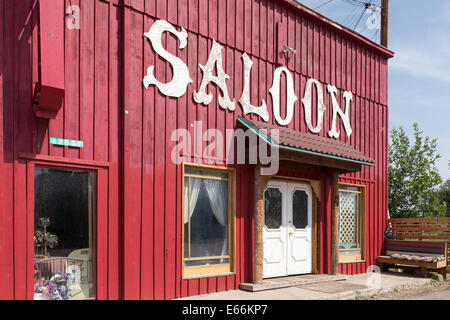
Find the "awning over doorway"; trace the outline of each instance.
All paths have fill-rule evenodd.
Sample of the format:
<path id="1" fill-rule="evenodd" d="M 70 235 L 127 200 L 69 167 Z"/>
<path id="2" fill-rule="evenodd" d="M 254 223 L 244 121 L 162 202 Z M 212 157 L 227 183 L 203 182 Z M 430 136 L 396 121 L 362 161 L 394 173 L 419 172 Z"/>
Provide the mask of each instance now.
<path id="1" fill-rule="evenodd" d="M 291 151 L 313 156 L 317 156 L 342 161 L 371 166 L 375 166 L 375 161 L 361 152 L 346 144 L 338 140 L 323 137 L 269 124 L 261 121 L 246 119 L 239 115 L 237 119 L 240 124 L 252 130 L 270 144 L 274 146 L 278 146 L 281 150 Z M 273 129 L 279 130 L 279 138 L 277 142 L 271 133 Z"/>

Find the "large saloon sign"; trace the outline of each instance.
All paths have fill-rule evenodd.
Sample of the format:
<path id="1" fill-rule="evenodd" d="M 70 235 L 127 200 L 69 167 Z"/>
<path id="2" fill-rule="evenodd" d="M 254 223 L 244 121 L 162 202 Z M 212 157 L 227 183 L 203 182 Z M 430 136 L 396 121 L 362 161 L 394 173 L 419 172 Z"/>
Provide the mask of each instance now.
<path id="1" fill-rule="evenodd" d="M 179 58 L 165 50 L 162 44 L 162 34 L 167 31 L 177 37 L 180 42 L 180 51 L 186 47 L 188 34 L 183 27 L 180 32 L 169 22 L 162 20 L 155 21 L 149 31 L 144 34 L 150 41 L 156 53 L 170 63 L 173 69 L 173 79 L 165 84 L 157 80 L 154 75 L 154 66 L 148 67 L 147 74 L 142 81 L 146 89 L 151 85 L 157 86 L 160 92 L 166 96 L 178 98 L 186 94 L 187 88 L 192 82 L 187 65 Z M 212 94 L 206 91 L 208 85 L 213 82 L 222 92 L 222 96 L 218 96 L 218 103 L 220 107 L 226 110 L 234 111 L 236 107 L 236 102 L 230 98 L 227 86 L 227 80 L 231 78 L 223 70 L 222 55 L 222 47 L 214 40 L 208 60 L 205 65 L 198 65 L 203 73 L 203 78 L 199 89 L 193 93 L 193 98 L 196 103 L 201 103 L 207 106 L 212 102 L 213 98 Z M 298 99 L 294 90 L 294 82 L 290 71 L 286 67 L 280 66 L 275 69 L 272 86 L 269 91 L 272 101 L 274 118 L 279 125 L 286 126 L 293 120 L 294 106 Z M 301 102 L 304 108 L 305 121 L 309 130 L 313 133 L 318 133 L 322 131 L 324 118 L 324 113 L 327 108 L 324 103 L 324 90 L 321 83 L 313 78 L 309 78 L 306 84 L 303 98 Z M 341 133 L 337 130 L 337 121 L 339 115 L 349 138 L 352 133 L 350 121 L 350 111 L 353 94 L 348 91 L 344 91 L 345 107 L 344 112 L 338 102 L 338 90 L 334 85 L 328 84 L 326 89 L 331 98 L 333 111 L 332 124 L 327 136 L 338 139 Z M 269 112 L 266 102 L 262 99 L 261 106 L 253 106 L 250 101 L 250 75 L 253 62 L 247 54 L 243 52 L 242 57 L 244 68 L 244 86 L 239 102 L 245 115 L 252 113 L 259 115 L 266 123 L 269 119 Z M 286 103 L 285 118 L 281 116 L 280 95 L 280 82 L 283 72 L 286 80 Z M 316 86 L 317 100 L 317 121 L 314 127 L 312 115 L 313 101 L 313 86 Z M 217 74 L 213 75 L 216 68 Z"/>

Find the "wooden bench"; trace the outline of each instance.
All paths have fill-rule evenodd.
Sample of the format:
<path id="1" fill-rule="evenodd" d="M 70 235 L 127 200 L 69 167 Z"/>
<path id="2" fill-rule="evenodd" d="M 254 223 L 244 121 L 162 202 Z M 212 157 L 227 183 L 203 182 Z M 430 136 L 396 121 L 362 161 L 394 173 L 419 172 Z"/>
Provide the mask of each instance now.
<path id="1" fill-rule="evenodd" d="M 388 221 L 389 226 L 393 234 L 395 240 L 403 240 L 422 241 L 426 242 L 433 241 L 437 241 L 450 243 L 450 218 L 393 218 Z M 450 245 L 447 245 L 447 270 L 450 266 Z"/>
<path id="2" fill-rule="evenodd" d="M 447 258 L 447 242 L 435 242 L 400 240 L 386 240 L 386 256 L 380 256 L 377 258 L 377 262 L 381 270 L 385 271 L 388 266 L 395 266 L 401 268 L 420 268 L 422 277 L 427 277 L 428 271 L 436 271 L 441 274 L 446 280 Z"/>

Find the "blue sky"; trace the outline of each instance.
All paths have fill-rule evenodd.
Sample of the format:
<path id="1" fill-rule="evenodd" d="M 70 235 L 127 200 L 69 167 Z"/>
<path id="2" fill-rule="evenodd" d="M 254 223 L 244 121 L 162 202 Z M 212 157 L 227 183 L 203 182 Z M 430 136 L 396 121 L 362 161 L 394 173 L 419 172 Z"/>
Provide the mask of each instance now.
<path id="1" fill-rule="evenodd" d="M 395 56 L 389 63 L 389 89 L 390 127 L 403 125 L 408 133 L 412 134 L 412 124 L 417 121 L 426 136 L 438 139 L 438 151 L 442 157 L 437 164 L 443 180 L 450 179 L 450 170 L 448 164 L 450 160 L 450 1 L 446 0 L 421 1 L 417 0 L 390 0 L 389 48 L 395 52 Z M 359 1 L 363 2 L 367 0 L 300 0 L 300 2 L 318 11 L 332 19 L 353 29 L 357 21 L 364 9 L 348 3 Z M 365 13 L 356 29 L 368 38 L 378 41 L 379 33 L 366 27 L 366 22 L 369 17 L 369 13 Z M 373 0 L 372 3 L 380 4 L 381 0 Z"/>

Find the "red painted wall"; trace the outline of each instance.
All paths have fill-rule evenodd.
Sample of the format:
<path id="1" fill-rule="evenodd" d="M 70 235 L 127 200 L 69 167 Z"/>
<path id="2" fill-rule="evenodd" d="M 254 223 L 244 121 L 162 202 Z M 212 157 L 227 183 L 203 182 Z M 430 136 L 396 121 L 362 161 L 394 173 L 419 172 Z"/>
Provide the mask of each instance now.
<path id="1" fill-rule="evenodd" d="M 23 299 L 32 297 L 33 283 L 27 273 L 32 261 L 30 239 L 33 235 L 32 219 L 27 214 L 34 202 L 30 183 L 35 177 L 24 154 L 46 156 L 46 160 L 102 166 L 107 170 L 104 179 L 106 214 L 104 257 L 107 261 L 99 271 L 103 278 L 100 299 L 164 299 L 234 289 L 241 283 L 252 280 L 253 212 L 253 167 L 236 166 L 236 223 L 237 275 L 183 281 L 181 277 L 181 167 L 171 163 L 170 152 L 175 143 L 170 141 L 170 135 L 175 128 L 188 128 L 195 121 L 202 121 L 210 128 L 233 128 L 235 116 L 243 112 L 238 104 L 234 113 L 221 110 L 217 104 L 218 89 L 210 85 L 215 100 L 207 107 L 193 103 L 192 94 L 199 87 L 202 74 L 197 64 L 206 64 L 213 38 L 223 46 L 224 69 L 232 78 L 227 82 L 231 99 L 239 100 L 242 91 L 243 69 L 241 55 L 245 51 L 253 61 L 251 80 L 251 102 L 258 106 L 264 98 L 271 113 L 272 101 L 268 94 L 277 60 L 278 43 L 286 43 L 298 52 L 288 61 L 279 60 L 294 74 L 296 97 L 302 97 L 306 80 L 312 76 L 324 85 L 333 84 L 339 89 L 339 98 L 346 89 L 354 95 L 351 109 L 352 135 L 348 140 L 340 123 L 341 139 L 376 160 L 376 167 L 363 167 L 363 172 L 342 176 L 340 181 L 367 185 L 367 262 L 340 265 L 339 272 L 351 274 L 364 272 L 381 252 L 387 216 L 387 144 L 388 138 L 387 63 L 390 53 L 360 37 L 339 29 L 282 1 L 260 0 L 124 0 L 125 8 L 120 0 L 72 0 L 71 4 L 81 6 L 81 30 L 65 30 L 65 98 L 63 107 L 54 120 L 37 119 L 32 112 L 33 86 L 39 78 L 39 62 L 37 0 L 0 0 L 0 45 L 2 60 L 0 66 L 0 296 L 4 299 Z M 165 97 L 153 86 L 146 91 L 141 83 L 148 66 L 155 65 L 155 77 L 163 82 L 172 79 L 171 67 L 155 53 L 144 34 L 158 18 L 188 30 L 188 46 L 180 51 L 175 37 L 163 35 L 163 46 L 187 63 L 193 83 L 183 97 L 176 99 Z M 330 270 L 331 200 L 331 179 L 321 174 L 323 202 L 321 228 L 321 272 L 326 273 Z M 84 141 L 84 148 L 78 149 L 49 145 L 49 136 Z M 297 100 L 294 118 L 289 128 L 307 132 L 303 109 Z M 325 94 L 326 111 L 321 135 L 325 136 L 331 127 L 332 107 L 329 95 Z M 295 176 L 308 177 L 315 174 L 282 169 Z M 276 23 L 280 28 L 278 34 L 286 36 L 277 39 Z"/>

